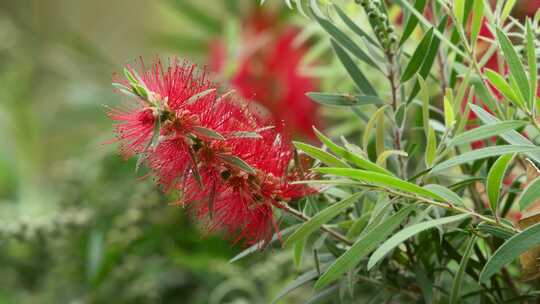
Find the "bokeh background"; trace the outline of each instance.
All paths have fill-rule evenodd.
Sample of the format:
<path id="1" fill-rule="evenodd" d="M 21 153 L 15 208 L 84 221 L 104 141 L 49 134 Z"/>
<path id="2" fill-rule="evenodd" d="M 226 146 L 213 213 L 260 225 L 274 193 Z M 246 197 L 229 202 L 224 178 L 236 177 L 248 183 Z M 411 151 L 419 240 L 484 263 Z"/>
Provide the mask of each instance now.
<path id="1" fill-rule="evenodd" d="M 218 235 L 207 234 L 188 219 L 182 209 L 168 205 L 170 195 L 161 193 L 151 181 L 134 172 L 134 161 L 125 162 L 117 155 L 114 144 L 104 144 L 112 140 L 111 124 L 102 105 L 119 105 L 126 100 L 113 92 L 110 84 L 112 75 L 140 55 L 150 62 L 158 53 L 164 58 L 173 54 L 207 66 L 215 79 L 225 83 L 246 98 L 258 101 L 262 109 L 279 120 L 284 120 L 295 137 L 308 141 L 312 139 L 311 124 L 325 129 L 330 134 L 346 134 L 355 128 L 349 123 L 339 123 L 347 113 L 319 109 L 304 96 L 307 91 L 348 91 L 342 81 L 345 72 L 338 69 L 320 30 L 296 12 L 291 11 L 279 0 L 268 0 L 261 11 L 256 0 L 95 0 L 91 1 L 57 0 L 0 0 L 0 303 L 268 303 L 296 274 L 301 265 L 293 265 L 288 250 L 267 250 L 235 263 L 228 261 L 243 249 L 230 244 Z M 539 1 L 524 0 L 519 3 L 514 13 L 523 15 L 536 10 Z M 309 289 L 299 289 L 282 303 L 304 303 L 311 293 Z M 338 1 L 354 10 L 353 1 Z"/>

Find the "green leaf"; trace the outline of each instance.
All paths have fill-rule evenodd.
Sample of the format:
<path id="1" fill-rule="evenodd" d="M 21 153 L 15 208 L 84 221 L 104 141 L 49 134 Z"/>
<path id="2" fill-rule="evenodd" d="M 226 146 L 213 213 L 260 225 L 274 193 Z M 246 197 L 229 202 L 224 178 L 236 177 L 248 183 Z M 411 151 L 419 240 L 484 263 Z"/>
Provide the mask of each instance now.
<path id="1" fill-rule="evenodd" d="M 386 161 L 390 156 L 395 155 L 406 157 L 409 155 L 405 152 L 400 150 L 386 150 L 378 156 L 376 163 L 378 165 L 382 167 L 383 166 L 385 166 Z"/>
<path id="2" fill-rule="evenodd" d="M 418 19 L 415 14 L 410 14 L 405 25 L 399 44 L 401 46 L 410 36 L 412 34 L 418 23 Z M 414 4 L 414 9 L 419 12 L 423 12 L 427 2 L 426 0 L 416 0 Z"/>
<path id="3" fill-rule="evenodd" d="M 384 168 L 383 168 L 344 148 L 335 144 L 328 138 L 323 134 L 315 128 L 313 128 L 316 135 L 326 147 L 336 155 L 341 157 L 357 167 L 371 171 L 379 172 L 383 174 L 392 175 L 392 173 Z"/>
<path id="4" fill-rule="evenodd" d="M 127 96 L 132 97 L 137 97 L 137 95 L 132 92 L 131 89 L 120 83 L 112 83 L 112 86 L 119 91 Z"/>
<path id="5" fill-rule="evenodd" d="M 463 283 L 463 280 L 467 266 L 469 260 L 473 251 L 477 238 L 475 235 L 472 235 L 466 248 L 462 259 L 457 272 L 454 277 L 449 304 L 455 304 L 459 303 L 461 291 L 461 287 Z"/>
<path id="6" fill-rule="evenodd" d="M 497 109 L 497 105 L 496 105 L 493 97 L 486 85 L 484 81 L 479 77 L 476 75 L 472 75 L 470 78 L 470 83 L 473 87 L 478 96 L 488 108 L 490 111 L 494 111 Z"/>
<path id="7" fill-rule="evenodd" d="M 510 14 L 516 2 L 516 0 L 507 0 L 504 7 L 503 8 L 500 19 L 501 24 L 503 24 L 506 19 Z"/>
<path id="8" fill-rule="evenodd" d="M 482 20 L 484 15 L 484 1 L 474 1 L 473 8 L 473 17 L 471 25 L 471 44 L 473 48 L 474 49 L 476 45 L 478 36 L 480 32 L 482 24 Z"/>
<path id="9" fill-rule="evenodd" d="M 229 138 L 246 138 L 257 139 L 261 139 L 262 137 L 258 132 L 246 131 L 235 131 L 237 132 L 232 132 L 231 134 L 226 137 Z"/>
<path id="10" fill-rule="evenodd" d="M 421 77 L 425 79 L 427 78 L 436 59 L 439 49 L 441 40 L 439 34 L 445 30 L 447 23 L 447 16 L 444 16 L 439 23 L 438 27 L 434 32 L 436 36 L 434 36 L 430 44 L 428 53 L 427 53 L 420 69 L 418 73 Z M 416 96 L 420 90 L 420 86 L 417 81 L 411 93 L 410 93 L 406 103 L 410 103 Z M 405 0 L 400 0 L 398 1 L 402 2 Z"/>
<path id="11" fill-rule="evenodd" d="M 454 3 L 453 8 L 453 12 L 459 24 L 463 24 L 464 15 L 465 7 L 465 0 L 455 0 Z"/>
<path id="12" fill-rule="evenodd" d="M 493 146 L 485 148 L 475 150 L 464 153 L 458 156 L 441 163 L 432 168 L 431 173 L 437 173 L 445 170 L 451 167 L 467 163 L 480 159 L 511 153 L 523 153 L 535 151 L 540 151 L 540 147 L 533 146 L 527 145 L 502 145 L 500 146 Z"/>
<path id="13" fill-rule="evenodd" d="M 385 119 L 384 115 L 378 115 L 377 117 L 375 137 L 376 155 L 381 155 L 385 150 L 385 137 L 384 139 L 385 131 Z"/>
<path id="14" fill-rule="evenodd" d="M 460 196 L 459 197 L 456 193 L 449 189 L 441 185 L 435 184 L 429 184 L 424 186 L 424 188 L 436 194 L 444 199 L 445 201 L 458 206 L 462 206 L 464 205 L 463 201 Z"/>
<path id="15" fill-rule="evenodd" d="M 294 264 L 297 270 L 301 270 L 303 258 L 304 253 L 306 245 L 306 239 L 304 239 L 294 243 L 293 256 L 294 260 Z"/>
<path id="16" fill-rule="evenodd" d="M 229 263 L 233 263 L 242 259 L 256 252 L 259 252 L 262 247 L 265 243 L 265 242 L 266 241 L 262 240 L 245 249 L 235 256 L 230 260 L 229 259 Z M 281 239 L 281 238 L 286 236 L 293 232 L 300 224 L 296 224 L 282 230 L 278 233 L 274 233 L 268 245 Z"/>
<path id="17" fill-rule="evenodd" d="M 317 230 L 322 226 L 340 214 L 347 208 L 358 200 L 363 194 L 363 192 L 358 192 L 326 208 L 301 225 L 295 232 L 291 234 L 284 244 L 285 247 L 295 243 L 306 238 L 311 234 Z"/>
<path id="18" fill-rule="evenodd" d="M 490 234 L 498 238 L 505 240 L 510 238 L 515 234 L 512 230 L 504 229 L 498 226 L 495 226 L 485 222 L 482 222 L 476 227 L 480 232 Z"/>
<path id="19" fill-rule="evenodd" d="M 398 246 L 403 242 L 409 238 L 421 232 L 434 227 L 462 220 L 470 216 L 467 214 L 461 214 L 458 215 L 442 218 L 432 220 L 416 224 L 405 228 L 394 235 L 381 245 L 378 248 L 371 256 L 368 262 L 367 268 L 369 270 L 378 262 L 383 258 L 391 251 Z"/>
<path id="20" fill-rule="evenodd" d="M 524 211 L 525 210 L 532 204 L 537 200 L 540 198 L 540 177 L 537 177 L 527 185 L 527 186 L 523 191 L 518 201 L 519 201 L 520 210 Z"/>
<path id="21" fill-rule="evenodd" d="M 503 76 L 496 72 L 492 70 L 486 68 L 484 72 L 487 77 L 493 86 L 499 91 L 507 98 L 512 101 L 517 105 L 523 107 L 525 103 L 520 99 L 521 95 L 517 95 L 512 88 L 506 81 Z"/>
<path id="22" fill-rule="evenodd" d="M 510 144 L 515 145 L 534 145 L 532 142 L 522 135 L 517 132 L 512 130 L 504 133 L 500 134 L 500 138 L 501 137 Z M 480 107 L 473 104 L 469 104 L 473 111 L 483 123 L 488 125 L 493 124 L 500 122 L 498 119 Z M 528 157 L 536 161 L 536 162 L 540 162 L 540 151 L 534 151 L 525 153 Z"/>
<path id="23" fill-rule="evenodd" d="M 425 163 L 427 168 L 431 167 L 436 157 L 437 143 L 436 135 L 434 130 L 432 127 L 428 126 L 428 133 L 426 150 L 425 157 Z"/>
<path id="24" fill-rule="evenodd" d="M 487 178 L 486 193 L 487 191 L 491 210 L 495 216 L 497 215 L 499 199 L 501 189 L 503 180 L 507 170 L 509 166 L 515 155 L 515 154 L 502 155 L 502 156 L 498 158 L 489 171 Z"/>
<path id="25" fill-rule="evenodd" d="M 480 282 L 485 283 L 489 280 L 491 276 L 525 252 L 530 249 L 540 244 L 540 223 L 534 224 L 536 225 L 531 226 L 507 240 L 504 244 L 499 247 L 490 258 L 485 265 L 480 275 Z"/>
<path id="26" fill-rule="evenodd" d="M 376 96 L 358 95 L 357 96 L 342 94 L 319 93 L 317 92 L 308 92 L 306 95 L 316 102 L 320 103 L 324 105 L 337 106 L 359 106 L 371 104 L 382 104 L 383 102 L 380 98 Z"/>
<path id="27" fill-rule="evenodd" d="M 369 96 L 377 96 L 377 93 L 372 86 L 369 81 L 344 49 L 342 48 L 332 39 L 331 43 L 338 58 L 360 91 L 361 92 Z"/>
<path id="28" fill-rule="evenodd" d="M 535 34 L 533 31 L 530 19 L 527 19 L 526 26 L 527 48 L 527 54 L 528 64 L 530 79 L 530 88 L 529 109 L 533 112 L 536 96 L 538 76 L 537 73 L 537 62 L 535 42 L 536 39 Z"/>
<path id="29" fill-rule="evenodd" d="M 196 135 L 201 135 L 210 138 L 220 140 L 225 140 L 225 137 L 224 137 L 218 132 L 208 128 L 198 126 L 194 126 L 196 127 L 193 127 L 194 133 L 198 134 Z"/>
<path id="30" fill-rule="evenodd" d="M 407 182 L 395 177 L 379 173 L 356 169 L 344 168 L 315 168 L 314 171 L 322 173 L 345 177 L 384 187 L 395 189 L 414 194 L 442 201 L 445 201 L 442 197 L 427 189 L 425 189 L 415 184 Z"/>
<path id="31" fill-rule="evenodd" d="M 496 31 L 496 35 L 509 67 L 511 75 L 513 76 L 522 95 L 528 103 L 530 101 L 530 90 L 529 81 L 523 65 L 518 54 L 515 49 L 512 43 L 506 35 L 501 29 L 497 28 Z"/>
<path id="32" fill-rule="evenodd" d="M 339 6 L 335 5 L 332 7 L 334 7 L 339 16 L 346 25 L 355 33 L 359 36 L 364 38 L 368 41 L 375 46 L 378 46 L 377 42 L 358 26 L 347 16 Z"/>
<path id="33" fill-rule="evenodd" d="M 467 144 L 476 141 L 500 135 L 503 133 L 520 128 L 528 123 L 524 121 L 504 121 L 502 122 L 498 122 L 493 124 L 489 124 L 478 127 L 462 133 L 455 137 L 448 143 L 448 147 L 459 146 L 457 145 Z"/>
<path id="34" fill-rule="evenodd" d="M 365 257 L 390 235 L 406 218 L 416 207 L 415 205 L 410 205 L 409 207 L 403 208 L 370 231 L 362 236 L 354 243 L 352 247 L 334 261 L 329 268 L 319 279 L 315 284 L 315 288 L 322 288 L 340 278 L 342 274 L 348 271 L 354 267 Z"/>
<path id="35" fill-rule="evenodd" d="M 362 140 L 364 150 L 367 151 L 368 144 L 372 134 L 372 131 L 374 127 L 379 119 L 379 117 L 384 115 L 384 112 L 387 106 L 386 105 L 381 107 L 372 115 L 372 116 L 366 125 L 366 126 L 363 133 L 363 142 Z"/>
<path id="36" fill-rule="evenodd" d="M 229 164 L 250 174 L 256 174 L 256 171 L 248 164 L 243 160 L 240 158 L 233 155 L 225 154 L 220 154 L 219 157 L 225 162 Z"/>
<path id="37" fill-rule="evenodd" d="M 444 29 L 447 23 L 447 16 L 445 15 L 442 19 L 437 28 L 434 32 L 435 35 L 438 39 L 443 41 L 457 54 L 463 57 L 467 57 L 467 55 L 457 46 L 444 36 Z M 408 0 L 397 0 L 405 10 L 406 9 L 418 18 L 419 21 L 427 27 L 431 27 L 432 25 L 429 20 L 428 20 L 423 16 L 423 12 L 418 11 L 410 4 Z"/>
<path id="38" fill-rule="evenodd" d="M 329 21 L 321 17 L 314 13 L 314 17 L 324 30 L 329 34 L 342 46 L 350 52 L 356 57 L 361 60 L 365 62 L 369 65 L 377 69 L 379 69 L 375 62 L 371 59 L 369 55 L 362 50 L 347 34 L 342 31 Z"/>
<path id="39" fill-rule="evenodd" d="M 427 54 L 433 37 L 433 33 L 434 29 L 430 28 L 425 34 L 412 55 L 403 73 L 402 74 L 400 82 L 403 83 L 412 78 L 420 68 L 422 64 L 426 58 L 426 54 Z"/>
<path id="40" fill-rule="evenodd" d="M 198 101 L 202 98 L 216 91 L 215 87 L 210 89 L 208 89 L 193 95 L 188 99 L 186 100 L 186 104 L 192 104 Z"/>
<path id="41" fill-rule="evenodd" d="M 296 279 L 290 283 L 278 293 L 271 303 L 273 304 L 278 303 L 278 301 L 291 292 L 308 283 L 318 278 L 319 274 L 316 268 L 312 270 L 307 272 L 301 275 Z M 328 268 L 329 264 L 325 264 L 327 265 L 321 266 L 321 272 Z"/>
<path id="42" fill-rule="evenodd" d="M 324 164 L 331 167 L 350 167 L 346 163 L 337 158 L 331 154 L 319 148 L 304 143 L 298 142 L 293 142 L 296 148 L 304 152 L 313 158 L 319 160 Z"/>
<path id="43" fill-rule="evenodd" d="M 447 130 L 451 130 L 455 122 L 455 116 L 453 107 L 452 102 L 451 90 L 447 88 L 447 91 L 445 95 L 443 103 L 444 103 L 444 111 L 445 125 L 447 129 Z"/>
<path id="44" fill-rule="evenodd" d="M 418 81 L 420 85 L 421 90 L 422 104 L 422 116 L 423 128 L 427 139 L 429 137 L 429 133 L 430 127 L 429 122 L 430 114 L 429 116 L 430 97 L 428 88 L 426 83 L 423 77 L 419 75 L 418 77 Z"/>

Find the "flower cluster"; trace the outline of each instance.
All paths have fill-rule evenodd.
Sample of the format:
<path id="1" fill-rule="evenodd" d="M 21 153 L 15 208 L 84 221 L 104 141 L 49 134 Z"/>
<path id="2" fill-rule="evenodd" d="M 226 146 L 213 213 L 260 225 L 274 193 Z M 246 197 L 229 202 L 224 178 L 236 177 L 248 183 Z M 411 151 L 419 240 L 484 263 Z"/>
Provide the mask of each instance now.
<path id="1" fill-rule="evenodd" d="M 226 41 L 220 38 L 213 41 L 210 46 L 209 65 L 212 71 L 222 74 L 230 81 L 233 88 L 244 98 L 256 100 L 276 121 L 285 121 L 287 131 L 306 138 L 314 138 L 312 127 L 320 125 L 320 120 L 317 114 L 317 104 L 311 101 L 306 94 L 311 91 L 317 91 L 317 81 L 312 77 L 305 75 L 301 70 L 302 63 L 308 51 L 306 43 L 299 44 L 299 28 L 280 22 L 278 18 L 265 10 L 256 7 L 242 23 L 241 35 L 237 52 L 233 52 L 234 58 L 228 58 Z M 230 66 L 235 66 L 232 72 Z M 282 110 L 287 107 L 287 111 Z"/>
<path id="2" fill-rule="evenodd" d="M 277 226 L 273 213 L 273 207 L 282 208 L 284 203 L 308 193 L 304 186 L 294 185 L 290 182 L 299 178 L 299 173 L 289 168 L 294 155 L 292 145 L 279 126 L 272 126 L 270 121 L 252 110 L 249 104 L 229 94 L 218 95 L 218 87 L 207 78 L 205 71 L 198 71 L 195 65 L 171 58 L 166 66 L 158 59 L 147 69 L 141 59 L 141 68 L 139 72 L 129 65 L 124 71 L 125 78 L 114 84 L 118 90 L 135 97 L 136 106 L 125 109 L 111 109 L 109 115 L 115 122 L 115 129 L 121 152 L 125 157 L 138 156 L 140 161 L 147 164 L 156 180 L 166 191 L 179 191 L 181 198 L 178 203 L 189 208 L 196 217 L 204 221 L 208 229 L 224 231 L 233 238 L 234 242 L 243 240 L 247 245 L 269 240 Z"/>

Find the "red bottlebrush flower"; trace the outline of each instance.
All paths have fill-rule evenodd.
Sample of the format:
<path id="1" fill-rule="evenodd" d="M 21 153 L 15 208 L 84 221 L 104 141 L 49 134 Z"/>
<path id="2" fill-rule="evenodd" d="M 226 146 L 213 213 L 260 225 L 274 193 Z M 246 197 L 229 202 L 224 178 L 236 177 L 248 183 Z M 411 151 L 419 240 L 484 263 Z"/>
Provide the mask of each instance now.
<path id="1" fill-rule="evenodd" d="M 527 16 L 531 17 L 534 16 L 537 11 L 540 7 L 540 0 L 520 0 L 516 5 L 514 9 L 513 15 L 519 18 L 523 18 Z"/>
<path id="2" fill-rule="evenodd" d="M 198 217 L 206 219 L 209 230 L 224 230 L 234 237 L 234 243 L 242 240 L 247 244 L 269 241 L 273 231 L 279 231 L 273 213 L 273 207 L 281 208 L 283 202 L 308 194 L 303 186 L 290 185 L 290 181 L 296 179 L 296 175 L 289 173 L 289 166 L 293 156 L 292 144 L 281 133 L 281 128 L 267 127 L 267 120 L 249 111 L 248 106 L 229 96 L 218 96 L 215 85 L 208 80 L 205 72 L 197 73 L 194 65 L 171 60 L 165 68 L 159 59 L 147 70 L 141 60 L 141 69 L 139 73 L 129 66 L 125 73 L 127 79 L 119 89 L 137 95 L 140 106 L 130 111 L 111 110 L 110 116 L 119 122 L 116 127 L 118 137 L 126 156 L 142 153 L 158 182 L 166 190 L 176 190 L 182 192 L 181 203 L 190 207 Z"/>
<path id="3" fill-rule="evenodd" d="M 244 24 L 243 37 L 237 68 L 230 78 L 232 85 L 244 98 L 257 101 L 268 110 L 271 117 L 274 121 L 284 121 L 288 131 L 309 137 L 313 137 L 312 126 L 319 123 L 316 115 L 317 107 L 305 94 L 310 91 L 316 90 L 315 80 L 301 74 L 300 69 L 302 59 L 307 51 L 304 47 L 295 45 L 298 29 L 291 27 L 276 30 L 276 21 L 260 12 L 255 14 L 258 18 L 251 18 Z M 221 40 L 211 43 L 210 56 L 211 68 L 218 72 L 222 72 L 226 62 L 225 46 Z"/>
<path id="4" fill-rule="evenodd" d="M 125 159 L 137 154 L 142 153 L 149 142 L 152 136 L 155 118 L 152 110 L 141 104 L 138 108 L 124 109 L 118 109 L 110 108 L 108 115 L 112 120 L 116 121 L 115 128 L 117 139 L 120 143 L 120 150 Z"/>
<path id="5" fill-rule="evenodd" d="M 281 208 L 282 204 L 296 198 L 302 197 L 312 192 L 304 186 L 298 185 L 291 185 L 291 181 L 297 180 L 299 176 L 289 173 L 289 166 L 293 157 L 293 149 L 291 144 L 276 127 L 259 132 L 262 138 L 246 138 L 226 142 L 231 146 L 230 153 L 242 159 L 257 171 L 255 175 L 249 175 L 244 172 L 231 170 L 224 170 L 217 172 L 210 169 L 201 171 L 203 184 L 212 186 L 201 190 L 196 180 L 191 179 L 185 188 L 184 192 L 189 194 L 183 198 L 183 203 L 189 205 L 199 218 L 210 218 L 207 226 L 209 230 L 224 230 L 237 241 L 243 239 L 246 244 L 253 244 L 261 240 L 265 242 L 269 241 L 274 231 L 278 232 L 278 226 L 273 215 L 272 207 Z"/>

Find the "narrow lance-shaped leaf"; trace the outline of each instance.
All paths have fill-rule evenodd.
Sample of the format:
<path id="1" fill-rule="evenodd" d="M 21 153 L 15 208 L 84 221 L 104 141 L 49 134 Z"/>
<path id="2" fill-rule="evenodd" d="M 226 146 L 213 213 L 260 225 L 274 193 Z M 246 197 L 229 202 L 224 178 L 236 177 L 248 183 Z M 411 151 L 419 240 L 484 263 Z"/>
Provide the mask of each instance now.
<path id="1" fill-rule="evenodd" d="M 524 106 L 524 101 L 520 97 L 522 96 L 515 93 L 513 89 L 506 81 L 503 76 L 498 73 L 494 71 L 489 69 L 485 69 L 485 74 L 489 80 L 492 85 L 508 99 L 516 104 L 517 106 L 522 107 Z"/>
<path id="2" fill-rule="evenodd" d="M 346 149 L 334 143 L 328 138 L 323 134 L 315 128 L 313 128 L 316 135 L 327 148 L 335 154 L 341 157 L 357 167 L 371 171 L 378 172 L 383 174 L 392 175 L 392 173 L 384 168 L 377 165 L 368 160 L 367 160 L 353 152 Z"/>
<path id="3" fill-rule="evenodd" d="M 523 121 L 505 121 L 492 124 L 484 125 L 462 133 L 455 137 L 448 143 L 448 147 L 451 147 L 470 143 L 476 141 L 489 138 L 493 136 L 497 136 L 509 131 L 517 129 L 527 124 L 527 122 Z"/>
<path id="4" fill-rule="evenodd" d="M 433 34 L 433 27 L 427 31 L 415 50 L 410 59 L 401 77 L 400 83 L 403 83 L 412 78 L 420 68 L 423 62 L 426 58 L 426 55 L 429 49 L 432 40 Z"/>
<path id="5" fill-rule="evenodd" d="M 514 78 L 520 91 L 522 96 L 529 102 L 530 98 L 530 90 L 529 81 L 523 65 L 517 52 L 509 39 L 506 35 L 501 29 L 497 28 L 496 31 L 496 35 L 502 50 L 508 63 L 508 65 L 511 74 Z"/>
<path id="6" fill-rule="evenodd" d="M 437 143 L 436 135 L 434 129 L 430 126 L 428 126 L 428 133 L 426 151 L 425 155 L 425 159 L 426 167 L 428 168 L 432 166 L 436 157 Z"/>
<path id="7" fill-rule="evenodd" d="M 470 216 L 467 214 L 461 214 L 459 215 L 442 218 L 437 219 L 419 223 L 408 227 L 400 231 L 390 238 L 380 246 L 378 248 L 371 256 L 368 262 L 368 270 L 370 269 L 378 262 L 383 258 L 392 250 L 398 246 L 403 242 L 409 238 L 419 233 L 428 229 L 433 228 L 440 225 L 443 225 L 462 220 Z"/>
<path id="8" fill-rule="evenodd" d="M 445 15 L 442 19 L 437 28 L 438 29 L 434 31 L 434 35 L 439 39 L 436 40 L 441 40 L 445 42 L 451 49 L 459 55 L 463 57 L 467 57 L 468 56 L 453 43 L 443 35 L 445 25 L 446 26 L 448 17 Z M 433 26 L 432 25 L 429 20 L 428 20 L 423 16 L 423 12 L 420 12 L 411 5 L 408 0 L 396 0 L 400 3 L 402 7 L 406 9 L 417 17 L 419 21 L 427 27 Z M 442 30 L 441 28 L 442 25 Z"/>
<path id="9" fill-rule="evenodd" d="M 540 198 L 540 177 L 538 177 L 529 183 L 529 184 L 523 191 L 519 199 L 519 202 L 520 210 L 524 211 L 525 210 L 532 204 Z"/>
<path id="10" fill-rule="evenodd" d="M 540 151 L 540 147 L 532 146 L 504 145 L 499 146 L 493 146 L 485 148 L 475 150 L 464 153 L 456 157 L 450 159 L 435 166 L 431 171 L 431 173 L 437 173 L 445 170 L 451 167 L 467 163 L 480 159 L 511 153 L 523 153 L 536 151 Z"/>
<path id="11" fill-rule="evenodd" d="M 516 0 L 507 0 L 503 8 L 500 19 L 501 24 L 503 24 L 506 19 L 510 14 L 516 2 Z"/>
<path id="12" fill-rule="evenodd" d="M 338 58 L 356 85 L 359 90 L 363 93 L 370 96 L 377 96 L 377 93 L 363 73 L 360 69 L 344 49 L 340 47 L 332 38 L 331 43 Z"/>
<path id="13" fill-rule="evenodd" d="M 431 70 L 436 58 L 439 51 L 440 43 L 441 41 L 440 36 L 433 36 L 430 44 L 429 49 L 421 66 L 418 72 L 419 75 L 426 79 L 428 76 Z M 444 16 L 439 23 L 436 30 L 435 29 L 435 34 L 444 32 L 447 22 L 447 16 Z M 418 82 L 417 82 L 414 87 L 407 100 L 407 103 L 410 103 L 416 96 L 420 90 L 420 86 Z M 398 0 L 401 2 L 404 0 Z"/>
<path id="14" fill-rule="evenodd" d="M 410 14 L 405 25 L 399 44 L 401 46 L 410 36 L 412 34 L 418 23 L 418 19 L 415 14 Z M 414 9 L 419 12 L 423 12 L 427 2 L 426 0 L 416 0 L 414 4 Z"/>
<path id="15" fill-rule="evenodd" d="M 385 110 L 387 106 L 386 105 L 382 107 L 381 107 L 373 114 L 371 118 L 366 125 L 363 135 L 363 142 L 362 148 L 366 151 L 372 134 L 372 130 L 377 122 L 380 116 L 383 116 Z"/>
<path id="16" fill-rule="evenodd" d="M 473 17 L 471 25 L 471 44 L 473 47 L 474 50 L 477 42 L 477 39 L 481 29 L 483 16 L 484 16 L 484 1 L 474 1 L 473 8 Z"/>
<path id="17" fill-rule="evenodd" d="M 285 241 L 284 246 L 288 246 L 300 240 L 304 239 L 321 227 L 323 225 L 337 216 L 345 209 L 357 201 L 360 196 L 363 195 L 363 192 L 358 192 L 326 208 L 301 225 L 297 230 L 292 233 L 290 237 Z"/>
<path id="18" fill-rule="evenodd" d="M 429 113 L 430 97 L 428 88 L 426 83 L 422 76 L 418 75 L 418 81 L 420 85 L 421 90 L 422 104 L 422 118 L 423 126 L 426 137 L 427 139 L 429 136 L 429 128 L 430 130 L 429 121 Z"/>
<path id="19" fill-rule="evenodd" d="M 338 5 L 333 6 L 340 17 L 347 26 L 355 33 L 359 36 L 364 38 L 368 41 L 375 46 L 378 46 L 377 42 L 358 26 L 348 17 Z"/>
<path id="20" fill-rule="evenodd" d="M 535 102 L 537 87 L 537 78 L 538 80 L 537 71 L 537 62 L 535 42 L 536 38 L 534 33 L 532 27 L 530 19 L 527 19 L 526 25 L 527 47 L 527 52 L 528 64 L 530 79 L 530 93 L 529 102 L 530 100 L 529 109 L 535 114 L 533 110 L 535 107 Z"/>
<path id="21" fill-rule="evenodd" d="M 531 226 L 512 237 L 497 249 L 487 262 L 484 267 L 480 275 L 480 282 L 485 283 L 496 273 L 519 256 L 528 250 L 539 245 L 540 243 L 540 223 L 534 224 L 536 225 Z"/>
<path id="22" fill-rule="evenodd" d="M 455 116 L 453 107 L 452 102 L 453 101 L 452 96 L 452 91 L 448 88 L 443 101 L 444 105 L 444 111 L 445 125 L 447 129 L 448 130 L 452 129 L 453 126 L 455 122 Z"/>
<path id="23" fill-rule="evenodd" d="M 500 135 L 504 140 L 511 144 L 516 145 L 535 145 L 531 141 L 522 135 L 517 132 L 512 130 L 501 134 Z M 484 124 L 494 124 L 500 122 L 498 119 L 480 107 L 476 105 L 469 103 L 470 108 L 478 117 Z M 540 162 L 540 151 L 533 151 L 524 153 L 530 158 L 536 161 L 536 162 Z"/>
<path id="24" fill-rule="evenodd" d="M 382 104 L 383 102 L 379 97 L 375 96 L 362 95 L 356 96 L 344 94 L 333 94 L 327 93 L 309 92 L 305 94 L 314 101 L 324 105 L 337 106 L 359 106 L 371 104 Z"/>
<path id="25" fill-rule="evenodd" d="M 366 256 L 372 251 L 396 229 L 416 207 L 415 205 L 410 205 L 409 207 L 403 208 L 357 240 L 352 247 L 334 261 L 329 268 L 319 279 L 315 284 L 315 288 L 322 288 L 337 280 L 345 273 L 354 267 Z"/>
<path id="26" fill-rule="evenodd" d="M 463 23 L 465 6 L 465 0 L 455 0 L 453 4 L 453 11 L 456 18 L 459 23 L 461 24 Z"/>
<path id="27" fill-rule="evenodd" d="M 317 13 L 313 12 L 313 15 L 316 20 L 326 32 L 332 36 L 338 43 L 352 53 L 356 57 L 361 60 L 365 62 L 374 68 L 379 69 L 375 62 L 371 59 L 369 55 L 365 52 L 351 39 L 342 31 L 329 21 L 319 16 Z"/>
<path id="28" fill-rule="evenodd" d="M 306 247 L 306 238 L 295 243 L 294 242 L 293 255 L 294 264 L 297 270 L 301 270 L 304 252 Z"/>
<path id="29" fill-rule="evenodd" d="M 460 196 L 459 197 L 456 193 L 449 189 L 445 187 L 438 184 L 429 184 L 424 186 L 425 189 L 427 189 L 432 192 L 443 198 L 445 201 L 454 205 L 460 206 L 464 205 L 463 201 Z"/>
<path id="30" fill-rule="evenodd" d="M 377 155 L 381 155 L 385 150 L 384 138 L 385 130 L 385 119 L 384 115 L 378 115 L 377 119 L 376 132 L 376 151 Z"/>
<path id="31" fill-rule="evenodd" d="M 193 128 L 194 132 L 194 133 L 210 138 L 220 140 L 225 140 L 225 137 L 218 132 L 214 130 L 207 128 L 199 126 L 196 126 Z"/>
<path id="32" fill-rule="evenodd" d="M 467 266 L 469 260 L 473 251 L 474 246 L 476 243 L 477 238 L 474 234 L 470 239 L 465 250 L 464 254 L 458 269 L 454 277 L 451 294 L 450 295 L 450 304 L 455 304 L 459 303 L 461 291 L 461 287 L 463 283 L 463 280 Z"/>
<path id="33" fill-rule="evenodd" d="M 499 157 L 496 161 L 491 168 L 488 174 L 487 180 L 486 191 L 488 194 L 489 201 L 491 210 L 492 210 L 493 214 L 497 215 L 499 198 L 503 180 L 507 170 L 515 154 L 509 154 Z"/>
<path id="34" fill-rule="evenodd" d="M 265 244 L 265 240 L 262 240 L 258 242 L 245 249 L 230 260 L 229 259 L 229 263 L 233 263 L 259 251 L 261 247 Z M 288 235 L 294 231 L 300 224 L 296 224 L 282 230 L 278 232 L 274 233 L 269 243 L 268 244 L 275 242 Z"/>
<path id="35" fill-rule="evenodd" d="M 433 199 L 444 201 L 442 197 L 427 189 L 425 189 L 415 184 L 407 182 L 395 177 L 374 172 L 356 169 L 342 168 L 317 168 L 312 170 L 322 173 L 351 178 L 376 185 L 404 191 L 404 192 L 414 194 Z"/>
<path id="36" fill-rule="evenodd" d="M 256 174 L 255 169 L 254 169 L 242 159 L 233 155 L 225 154 L 220 154 L 219 157 L 225 162 L 250 174 Z"/>
<path id="37" fill-rule="evenodd" d="M 319 148 L 304 143 L 298 142 L 294 142 L 295 147 L 300 150 L 304 152 L 313 158 L 319 160 L 324 164 L 328 166 L 335 167 L 350 167 L 346 163 L 327 152 Z"/>
<path id="38" fill-rule="evenodd" d="M 381 166 L 385 166 L 386 162 L 386 161 L 389 157 L 393 155 L 403 156 L 405 157 L 409 155 L 405 152 L 400 150 L 386 150 L 378 156 L 376 163 L 377 165 Z"/>

